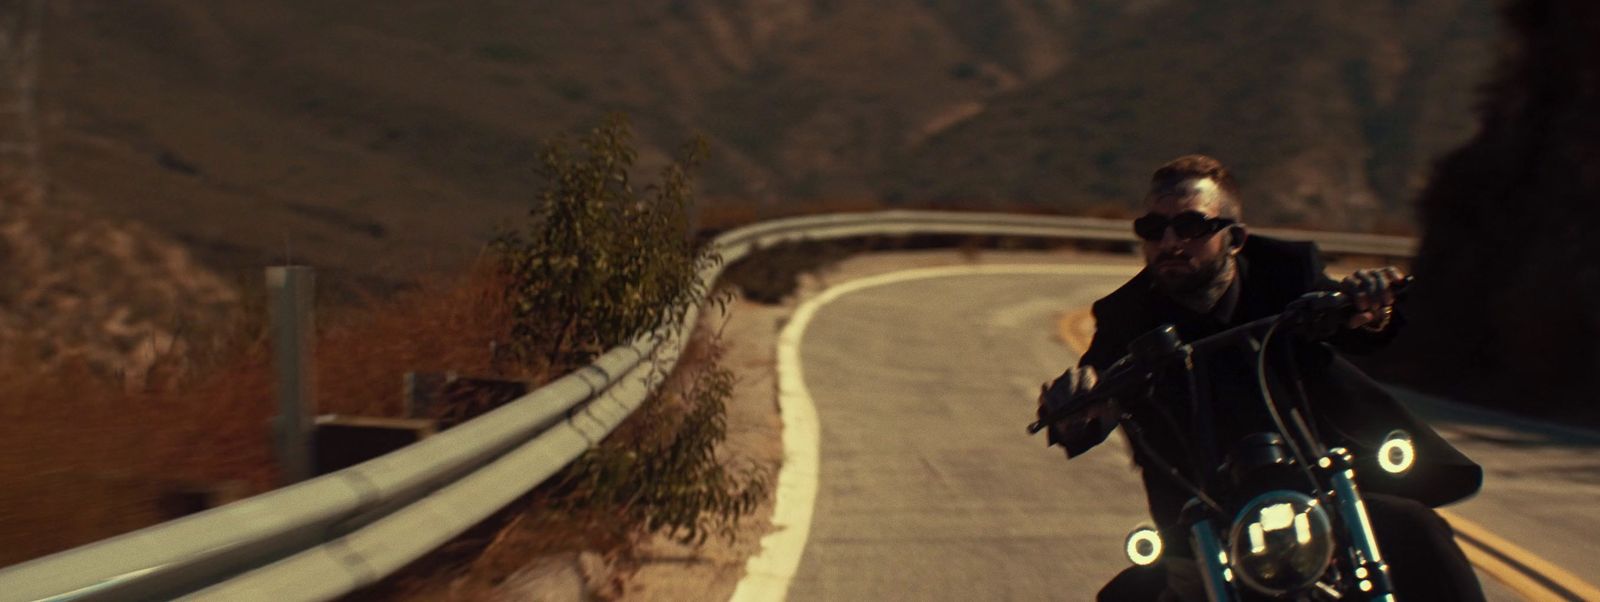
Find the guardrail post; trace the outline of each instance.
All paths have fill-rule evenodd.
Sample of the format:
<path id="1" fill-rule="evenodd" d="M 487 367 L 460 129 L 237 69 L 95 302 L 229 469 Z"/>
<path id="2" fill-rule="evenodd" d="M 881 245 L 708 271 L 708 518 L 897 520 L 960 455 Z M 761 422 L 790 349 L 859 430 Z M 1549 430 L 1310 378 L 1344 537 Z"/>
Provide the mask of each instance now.
<path id="1" fill-rule="evenodd" d="M 312 476 L 312 451 L 313 419 L 316 409 L 312 376 L 312 340 L 314 333 L 313 305 L 314 269 L 308 266 L 267 267 L 266 277 L 270 298 L 270 314 L 278 388 L 279 412 L 274 424 L 276 451 L 285 484 L 299 482 Z"/>

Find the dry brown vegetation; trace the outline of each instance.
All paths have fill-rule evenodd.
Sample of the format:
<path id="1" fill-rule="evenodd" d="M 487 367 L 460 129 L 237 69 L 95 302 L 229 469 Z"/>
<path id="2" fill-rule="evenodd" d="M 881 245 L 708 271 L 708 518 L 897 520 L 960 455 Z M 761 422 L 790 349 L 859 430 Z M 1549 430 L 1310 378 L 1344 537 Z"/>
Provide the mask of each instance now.
<path id="1" fill-rule="evenodd" d="M 176 497 L 181 494 L 212 489 L 225 499 L 245 496 L 271 489 L 277 481 L 267 424 L 277 409 L 261 291 L 248 292 L 230 320 L 166 345 L 136 380 L 76 356 L 49 357 L 8 351 L 0 370 L 10 401 L 4 405 L 0 453 L 0 565 L 10 564 L 144 527 L 193 510 Z M 512 338 L 514 286 L 500 255 L 485 253 L 459 275 L 426 277 L 401 292 L 332 305 L 320 300 L 314 370 L 319 413 L 394 417 L 402 412 L 401 385 L 405 371 L 452 371 L 466 375 L 517 379 L 542 384 L 570 365 L 555 365 L 546 372 L 533 371 L 504 352 Z M 661 429 L 660 420 L 645 420 L 637 429 Z M 587 522 L 577 517 L 570 528 L 583 531 Z M 620 445 L 637 437 L 625 428 Z M 319 276 L 319 289 L 330 285 L 325 274 Z"/>
<path id="2" fill-rule="evenodd" d="M 278 480 L 267 425 L 277 410 L 261 290 L 245 294 L 231 321 L 218 323 L 208 332 L 189 332 L 194 344 L 166 346 L 136 385 L 85 361 L 53 361 L 12 354 L 0 368 L 7 395 L 0 435 L 0 567 L 169 520 L 186 510 L 174 497 L 175 493 L 220 489 L 229 498 L 250 495 L 273 488 Z M 315 364 L 319 413 L 396 417 L 401 411 L 401 382 L 405 371 L 454 371 L 464 374 L 544 382 L 557 375 L 530 372 L 494 353 L 509 337 L 508 281 L 487 256 L 458 277 L 428 276 L 402 292 L 319 308 Z M 470 555 L 468 582 L 504 574 L 498 551 L 509 532 L 540 533 L 540 549 L 558 551 L 588 547 L 620 553 L 623 534 L 599 529 L 610 520 L 579 509 L 524 515 L 523 509 L 549 507 L 548 493 L 536 493 L 435 556 L 433 570 L 456 571 L 462 567 L 439 559 Z M 726 203 L 700 213 L 703 228 L 725 229 L 748 223 L 757 212 L 751 206 Z M 824 211 L 869 211 L 883 208 L 871 201 L 843 201 L 817 206 Z M 686 353 L 685 369 L 705 365 L 708 343 L 699 339 Z M 642 420 L 630 420 L 619 431 L 619 442 L 636 441 L 647 432 Z"/>
<path id="3" fill-rule="evenodd" d="M 233 495 L 258 493 L 273 487 L 276 479 L 267 422 L 276 413 L 270 359 L 260 312 L 242 311 L 222 345 L 182 356 L 162 357 L 145 386 L 134 388 L 84 363 L 52 364 L 12 357 L 0 369 L 7 396 L 0 442 L 0 565 L 9 564 L 157 523 L 177 514 L 171 494 L 200 487 L 231 486 Z M 490 343 L 505 337 L 504 285 L 495 271 L 482 264 L 461 277 L 428 279 L 413 290 L 357 308 L 341 308 L 321 314 L 315 364 L 320 412 L 388 416 L 399 414 L 402 376 L 406 370 L 454 370 L 468 374 L 507 376 L 506 367 L 491 362 Z"/>
<path id="4" fill-rule="evenodd" d="M 505 277 L 487 259 L 472 267 L 464 278 L 435 277 L 389 300 L 375 301 L 325 330 L 319 341 L 319 404 L 328 413 L 393 416 L 401 413 L 400 387 L 405 371 L 435 372 L 453 371 L 474 376 L 541 381 L 548 375 L 531 373 L 497 356 L 496 349 L 507 341 L 510 310 Z"/>

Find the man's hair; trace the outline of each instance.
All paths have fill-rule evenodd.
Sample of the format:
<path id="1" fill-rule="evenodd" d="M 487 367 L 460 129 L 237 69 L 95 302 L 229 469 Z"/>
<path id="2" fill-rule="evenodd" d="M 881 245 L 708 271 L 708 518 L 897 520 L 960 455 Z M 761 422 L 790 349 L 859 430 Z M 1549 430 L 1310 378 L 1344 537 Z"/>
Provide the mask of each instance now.
<path id="1" fill-rule="evenodd" d="M 1152 199 L 1165 196 L 1185 195 L 1192 194 L 1192 189 L 1183 185 L 1193 179 L 1209 179 L 1224 192 L 1219 212 L 1220 216 L 1242 221 L 1242 209 L 1239 199 L 1239 189 L 1229 170 L 1217 159 L 1202 154 L 1192 154 L 1177 158 L 1158 168 L 1151 177 L 1151 185 L 1147 198 Z"/>

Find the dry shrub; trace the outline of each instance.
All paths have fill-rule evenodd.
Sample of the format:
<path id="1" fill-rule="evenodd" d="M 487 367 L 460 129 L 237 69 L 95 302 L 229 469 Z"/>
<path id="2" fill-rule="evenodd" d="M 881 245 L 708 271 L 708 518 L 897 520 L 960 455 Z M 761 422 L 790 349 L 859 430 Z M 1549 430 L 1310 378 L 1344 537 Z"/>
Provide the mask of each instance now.
<path id="1" fill-rule="evenodd" d="M 162 356 L 151 368 L 140 389 L 128 387 L 123 375 L 109 374 L 77 358 L 46 362 L 24 352 L 10 353 L 0 371 L 8 396 L 0 433 L 0 564 L 9 564 L 112 536 L 172 518 L 181 512 L 172 495 L 229 482 L 240 492 L 264 490 L 274 479 L 265 427 L 270 412 L 270 383 L 265 376 L 265 346 L 247 337 L 232 341 L 229 352 L 220 344 L 205 346 L 205 353 L 233 355 L 227 362 L 192 348 L 193 357 Z M 182 370 L 180 366 L 208 366 L 204 375 Z"/>
<path id="2" fill-rule="evenodd" d="M 509 337 L 510 315 L 508 280 L 492 260 L 485 258 L 469 268 L 463 277 L 430 277 L 415 288 L 384 301 L 369 301 L 369 306 L 345 320 L 327 325 L 320 336 L 316 352 L 319 412 L 372 416 L 399 416 L 402 412 L 402 385 L 405 372 L 452 372 L 494 378 L 542 380 L 545 376 L 530 373 L 517 364 L 498 360 L 498 350 Z"/>
<path id="3" fill-rule="evenodd" d="M 10 564 L 139 527 L 156 520 L 150 490 L 136 475 L 146 474 L 152 466 L 151 442 L 139 432 L 149 413 L 124 409 L 130 404 L 115 383 L 78 363 L 49 369 L 33 360 L 14 356 L 0 371 L 8 389 L 0 429 L 0 565 Z"/>
<path id="4" fill-rule="evenodd" d="M 697 208 L 695 220 L 698 231 L 703 235 L 712 235 L 765 219 L 760 207 L 753 202 L 734 200 L 720 200 L 701 203 Z"/>
<path id="5" fill-rule="evenodd" d="M 268 422 L 277 412 L 270 349 L 260 306 L 241 311 L 237 320 L 182 356 L 164 356 L 153 366 L 142 388 L 127 389 L 121 377 L 100 373 L 80 363 L 44 364 L 21 352 L 9 353 L 0 373 L 8 389 L 0 435 L 0 564 L 9 564 L 138 529 L 176 516 L 172 493 L 229 483 L 242 495 L 270 490 L 278 482 Z M 399 415 L 402 374 L 408 370 L 444 370 L 505 376 L 509 368 L 495 365 L 490 343 L 504 338 L 507 327 L 504 280 L 486 262 L 454 278 L 430 278 L 411 291 L 363 307 L 324 312 L 315 353 L 319 412 L 391 416 Z"/>
<path id="6" fill-rule="evenodd" d="M 860 241 L 822 241 L 802 240 L 777 244 L 766 247 L 753 247 L 751 252 L 728 266 L 722 274 L 721 281 L 738 289 L 745 298 L 762 304 L 778 304 L 797 291 L 802 274 L 820 272 L 864 248 Z"/>

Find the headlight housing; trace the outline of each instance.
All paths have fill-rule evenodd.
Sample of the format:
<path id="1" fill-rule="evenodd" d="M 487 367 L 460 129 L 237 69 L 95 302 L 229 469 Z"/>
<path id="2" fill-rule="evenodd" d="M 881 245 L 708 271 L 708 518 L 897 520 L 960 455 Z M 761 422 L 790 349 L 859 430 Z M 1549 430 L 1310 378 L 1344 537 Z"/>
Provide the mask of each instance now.
<path id="1" fill-rule="evenodd" d="M 1292 491 L 1281 490 L 1264 493 L 1247 503 L 1236 517 L 1229 535 L 1230 560 L 1240 580 L 1255 590 L 1271 595 L 1279 595 L 1304 588 L 1316 582 L 1327 569 L 1335 546 L 1331 523 L 1326 512 L 1318 501 L 1304 494 Z"/>

